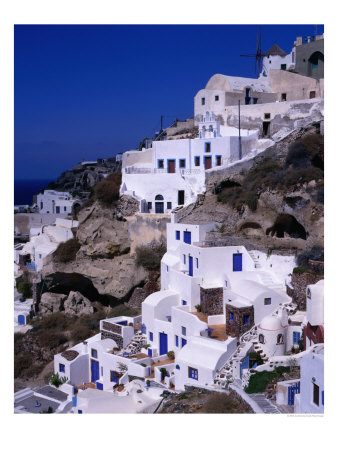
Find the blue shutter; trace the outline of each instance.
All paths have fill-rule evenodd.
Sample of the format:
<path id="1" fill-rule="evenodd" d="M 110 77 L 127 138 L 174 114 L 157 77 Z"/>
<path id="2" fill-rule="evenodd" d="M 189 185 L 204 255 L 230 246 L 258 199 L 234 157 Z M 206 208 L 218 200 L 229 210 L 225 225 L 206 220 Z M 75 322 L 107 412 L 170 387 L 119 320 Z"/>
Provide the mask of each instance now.
<path id="1" fill-rule="evenodd" d="M 324 389 L 322 392 L 322 405 L 324 405 Z"/>
<path id="2" fill-rule="evenodd" d="M 233 271 L 242 271 L 242 254 L 238 253 L 234 254 L 233 255 Z"/>
<path id="3" fill-rule="evenodd" d="M 180 231 L 176 231 L 176 240 L 180 240 Z"/>
<path id="4" fill-rule="evenodd" d="M 184 243 L 191 244 L 191 232 L 187 231 L 184 231 Z"/>
<path id="5" fill-rule="evenodd" d="M 187 340 L 182 338 L 181 341 L 181 347 L 184 347 L 186 345 L 187 341 Z"/>

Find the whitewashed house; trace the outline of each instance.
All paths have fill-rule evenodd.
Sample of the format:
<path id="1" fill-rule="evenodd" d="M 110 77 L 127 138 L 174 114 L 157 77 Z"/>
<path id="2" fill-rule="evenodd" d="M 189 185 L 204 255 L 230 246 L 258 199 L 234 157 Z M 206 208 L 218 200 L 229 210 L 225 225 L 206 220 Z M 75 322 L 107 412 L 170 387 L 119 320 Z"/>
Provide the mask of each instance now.
<path id="1" fill-rule="evenodd" d="M 220 123 L 212 112 L 206 111 L 199 124 L 199 137 L 195 139 L 188 139 L 153 141 L 152 148 L 139 151 L 128 151 L 123 154 L 122 171 L 122 182 L 120 190 L 121 195 L 126 194 L 137 198 L 140 202 L 140 213 L 169 213 L 178 206 L 185 206 L 197 200 L 197 195 L 205 192 L 205 172 L 219 168 L 239 159 L 239 150 L 238 131 L 229 127 L 222 133 Z M 253 130 L 242 135 L 242 154 L 248 154 L 257 147 L 258 132 Z"/>
<path id="2" fill-rule="evenodd" d="M 37 195 L 37 205 L 39 209 L 39 213 L 55 214 L 66 215 L 71 214 L 73 210 L 73 206 L 76 200 L 67 192 L 60 192 L 52 190 L 45 190 Z"/>
<path id="3" fill-rule="evenodd" d="M 305 348 L 309 348 L 315 344 L 324 343 L 324 280 L 320 280 L 315 284 L 307 286 L 306 291 L 306 307 L 307 323 L 304 332 L 304 344 Z"/>

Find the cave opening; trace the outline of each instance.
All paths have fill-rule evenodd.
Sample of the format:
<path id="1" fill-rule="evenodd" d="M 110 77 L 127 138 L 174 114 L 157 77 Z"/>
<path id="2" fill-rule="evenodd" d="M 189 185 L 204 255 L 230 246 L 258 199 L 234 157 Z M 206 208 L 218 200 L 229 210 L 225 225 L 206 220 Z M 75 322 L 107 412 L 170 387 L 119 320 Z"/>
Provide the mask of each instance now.
<path id="1" fill-rule="evenodd" d="M 293 238 L 298 238 L 306 240 L 307 238 L 307 233 L 305 229 L 297 220 L 294 216 L 287 214 L 281 214 L 277 216 L 277 217 L 273 226 L 266 229 L 266 235 L 275 236 L 279 238 L 284 238 L 285 234 L 286 234 Z"/>

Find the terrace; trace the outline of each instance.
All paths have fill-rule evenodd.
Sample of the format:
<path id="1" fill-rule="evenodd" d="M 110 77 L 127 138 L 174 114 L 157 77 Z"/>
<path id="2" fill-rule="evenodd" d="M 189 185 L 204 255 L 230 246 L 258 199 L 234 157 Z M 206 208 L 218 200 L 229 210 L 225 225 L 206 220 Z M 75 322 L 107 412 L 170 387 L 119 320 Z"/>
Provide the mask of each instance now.
<path id="1" fill-rule="evenodd" d="M 226 334 L 226 323 L 222 324 L 208 325 L 208 318 L 213 316 L 209 316 L 201 312 L 191 312 L 191 314 L 195 315 L 201 321 L 206 323 L 207 325 L 206 330 L 208 334 L 208 338 L 214 339 L 220 341 L 226 341 L 228 337 Z"/>

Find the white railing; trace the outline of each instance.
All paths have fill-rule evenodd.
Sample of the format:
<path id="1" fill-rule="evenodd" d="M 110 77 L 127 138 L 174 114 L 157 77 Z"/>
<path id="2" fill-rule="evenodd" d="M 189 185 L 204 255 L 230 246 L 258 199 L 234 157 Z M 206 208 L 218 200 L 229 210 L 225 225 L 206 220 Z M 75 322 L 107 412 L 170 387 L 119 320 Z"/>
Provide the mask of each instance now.
<path id="1" fill-rule="evenodd" d="M 198 174 L 202 172 L 201 169 L 179 169 L 174 171 L 176 172 L 169 172 L 169 169 L 164 169 L 144 168 L 140 168 L 129 167 L 125 168 L 125 173 L 128 174 L 152 174 L 173 173 L 179 173 L 181 176 L 194 174 Z"/>

